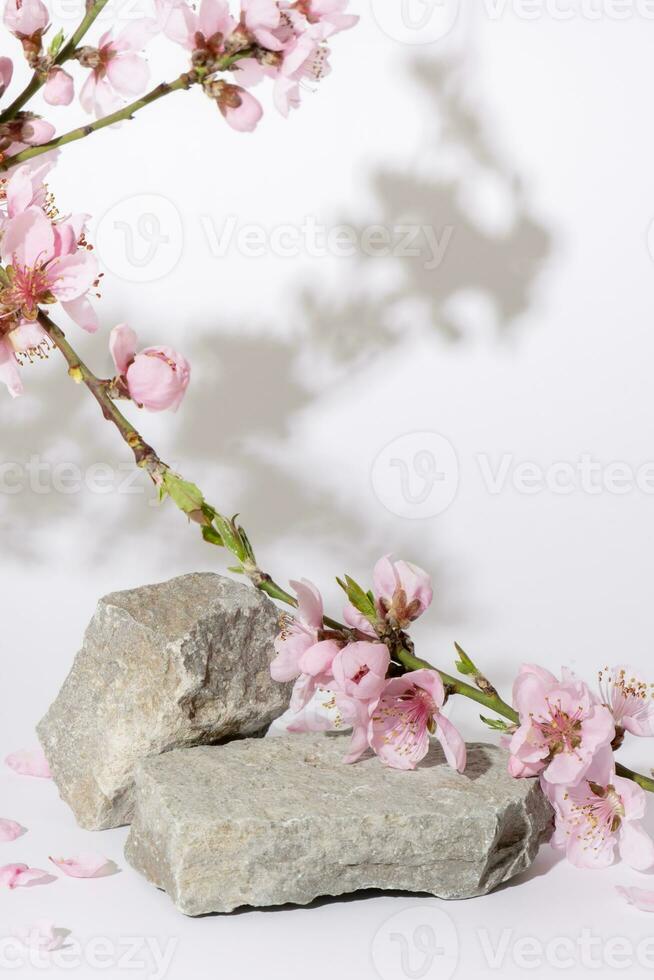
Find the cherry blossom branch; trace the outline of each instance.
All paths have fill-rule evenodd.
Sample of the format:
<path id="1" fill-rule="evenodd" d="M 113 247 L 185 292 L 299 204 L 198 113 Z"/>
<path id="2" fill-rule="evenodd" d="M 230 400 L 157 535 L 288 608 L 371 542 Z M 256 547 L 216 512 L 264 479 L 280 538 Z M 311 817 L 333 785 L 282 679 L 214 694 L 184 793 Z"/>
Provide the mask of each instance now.
<path id="1" fill-rule="evenodd" d="M 25 161 L 84 138 L 118 122 L 132 119 L 136 112 L 173 92 L 189 88 L 199 80 L 193 77 L 193 73 L 182 73 L 178 78 L 171 82 L 161 83 L 148 93 L 117 111 L 95 121 L 72 130 L 43 144 L 32 146 L 0 162 L 0 173 L 12 167 Z"/>
<path id="2" fill-rule="evenodd" d="M 74 57 L 79 44 L 106 5 L 109 0 L 95 0 L 88 9 L 86 14 L 75 31 L 53 60 L 51 67 L 60 66 Z M 39 90 L 45 82 L 45 78 L 43 72 L 35 71 L 32 78 L 23 91 L 16 98 L 0 115 L 0 124 L 13 119 L 17 113 Z"/>
<path id="3" fill-rule="evenodd" d="M 224 547 L 237 557 L 240 564 L 230 570 L 247 576 L 253 585 L 273 599 L 295 608 L 298 604 L 296 599 L 259 568 L 247 535 L 234 519 L 228 520 L 207 502 L 196 486 L 183 482 L 145 441 L 136 428 L 123 416 L 114 403 L 112 383 L 97 377 L 78 355 L 59 326 L 44 312 L 40 310 L 38 320 L 52 342 L 67 360 L 69 376 L 78 384 L 84 384 L 98 404 L 105 419 L 112 423 L 132 452 L 138 466 L 146 470 L 155 484 L 169 494 L 179 509 L 202 527 L 203 538 L 210 543 Z M 495 688 L 477 669 L 461 648 L 456 646 L 461 659 L 458 666 L 465 673 L 474 676 L 475 686 L 452 675 L 417 656 L 403 645 L 393 651 L 394 659 L 408 671 L 427 669 L 437 671 L 449 696 L 458 695 L 478 703 L 508 721 L 512 727 L 519 723 L 519 714 L 499 696 Z M 616 768 L 618 775 L 630 779 L 649 792 L 654 792 L 654 780 L 617 763 Z M 331 617 L 324 617 L 324 626 L 341 634 L 354 632 Z"/>
<path id="4" fill-rule="evenodd" d="M 39 311 L 38 321 L 53 343 L 60 351 L 67 362 L 69 375 L 76 383 L 85 385 L 98 404 L 105 419 L 113 424 L 133 453 L 137 465 L 146 470 L 155 484 L 161 486 L 165 471 L 170 468 L 161 461 L 153 449 L 145 441 L 137 430 L 120 412 L 109 395 L 106 382 L 96 377 L 72 347 L 60 327 L 44 312 Z"/>
<path id="5" fill-rule="evenodd" d="M 632 770 L 619 763 L 616 763 L 616 771 L 617 775 L 631 780 L 638 784 L 644 790 L 654 793 L 654 778 L 651 778 Z"/>

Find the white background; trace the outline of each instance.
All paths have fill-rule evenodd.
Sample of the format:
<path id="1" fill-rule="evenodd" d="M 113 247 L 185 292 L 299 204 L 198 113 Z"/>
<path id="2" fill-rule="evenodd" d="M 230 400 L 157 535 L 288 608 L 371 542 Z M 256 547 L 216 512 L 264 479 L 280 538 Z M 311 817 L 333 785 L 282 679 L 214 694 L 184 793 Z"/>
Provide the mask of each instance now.
<path id="1" fill-rule="evenodd" d="M 66 149 L 52 181 L 60 211 L 87 210 L 105 272 L 100 305 L 104 336 L 79 342 L 98 372 L 110 371 L 105 337 L 113 324 L 128 320 L 147 344 L 162 340 L 188 353 L 195 375 L 178 416 L 139 418 L 144 435 L 226 514 L 239 510 L 264 566 L 280 581 L 303 574 L 318 582 L 339 613 L 334 575 L 346 571 L 364 580 L 376 557 L 388 550 L 421 564 L 434 574 L 436 602 L 415 633 L 420 653 L 447 667 L 456 638 L 506 691 L 521 660 L 570 665 L 593 681 L 598 667 L 628 660 L 647 672 L 652 652 L 652 477 L 636 486 L 635 471 L 652 461 L 654 272 L 647 234 L 654 212 L 652 108 L 654 24 L 644 4 L 566 4 L 524 17 L 509 4 L 461 10 L 449 35 L 432 43 L 405 44 L 384 7 L 382 31 L 367 0 L 358 0 L 361 26 L 334 41 L 334 71 L 289 123 L 269 111 L 255 136 L 235 135 L 201 93 L 176 94 L 127 124 Z M 506 944 L 501 976 L 615 975 L 621 961 L 609 941 L 624 936 L 634 945 L 654 933 L 653 919 L 624 905 L 612 886 L 649 883 L 623 866 L 595 875 L 557 864 L 547 848 L 524 879 L 485 899 L 451 904 L 403 895 L 328 902 L 313 908 L 187 920 L 124 864 L 122 830 L 98 836 L 79 832 L 52 784 L 0 774 L 0 814 L 23 822 L 31 833 L 2 852 L 40 867 L 50 854 L 100 849 L 124 870 L 100 881 L 61 880 L 46 887 L 0 894 L 0 929 L 45 916 L 70 929 L 86 951 L 95 936 L 114 944 L 99 975 L 145 977 L 153 971 L 118 965 L 126 936 L 176 943 L 169 980 L 267 977 L 272 980 L 441 977 L 456 966 L 456 947 L 438 915 L 449 915 L 459 936 L 458 978 L 494 975 L 483 945 Z M 156 508 L 144 481 L 125 493 L 128 453 L 54 358 L 25 371 L 26 397 L 0 400 L 3 460 L 26 469 L 32 457 L 47 464 L 38 487 L 26 476 L 22 493 L 0 493 L 2 629 L 1 754 L 34 743 L 33 727 L 59 689 L 100 594 L 199 569 L 224 570 L 224 555 L 206 546 L 172 507 Z M 422 224 L 450 237 L 442 264 L 428 271 L 429 256 L 308 255 L 299 234 L 295 255 L 216 253 L 216 241 L 231 215 L 238 226 L 300 227 L 308 216 L 323 227 Z M 600 465 L 601 492 L 588 492 L 579 477 L 568 493 L 546 484 L 528 494 L 514 470 L 523 463 L 577 465 L 584 455 Z M 118 474 L 110 492 L 59 492 L 62 460 L 81 470 L 109 462 Z M 519 938 L 576 940 L 591 929 L 595 967 L 558 946 L 520 962 Z M 400 911 L 416 907 L 412 922 L 444 929 L 447 956 L 425 959 Z M 172 77 L 185 65 L 181 52 L 162 42 L 152 51 L 153 76 Z M 14 976 L 97 975 L 86 961 L 75 969 L 24 967 Z M 434 450 L 440 479 L 430 488 L 415 469 L 416 455 Z M 471 737 L 481 737 L 473 707 L 455 703 L 450 714 Z M 625 757 L 647 769 L 653 762 L 647 746 L 629 744 Z M 623 493 L 615 483 L 616 463 L 630 466 L 635 478 Z M 413 957 L 405 969 L 391 934 L 405 935 Z M 495 493 L 484 475 L 504 465 L 509 475 Z M 165 238 L 148 258 L 152 214 Z M 79 120 L 73 107 L 56 118 L 62 132 Z M 632 952 L 630 977 L 649 974 Z"/>

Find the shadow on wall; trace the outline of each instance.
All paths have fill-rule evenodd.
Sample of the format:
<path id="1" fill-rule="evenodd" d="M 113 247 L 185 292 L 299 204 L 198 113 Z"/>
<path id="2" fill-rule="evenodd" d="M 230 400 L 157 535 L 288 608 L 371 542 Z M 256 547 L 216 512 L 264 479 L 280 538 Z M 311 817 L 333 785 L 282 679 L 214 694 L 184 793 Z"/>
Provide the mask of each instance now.
<path id="1" fill-rule="evenodd" d="M 365 567 L 379 556 L 379 517 L 348 514 L 330 492 L 322 492 L 284 462 L 291 426 L 309 407 L 313 412 L 346 371 L 348 385 L 374 360 L 390 358 L 404 334 L 407 309 L 418 328 L 438 336 L 437 342 L 470 340 L 456 306 L 460 296 L 481 296 L 494 321 L 494 336 L 499 339 L 528 307 L 536 273 L 549 252 L 549 236 L 531 215 L 521 185 L 490 145 L 479 108 L 466 98 L 465 67 L 461 62 L 420 60 L 410 70 L 428 123 L 419 160 L 403 171 L 380 169 L 369 176 L 378 204 L 370 222 L 386 226 L 412 224 L 434 229 L 442 246 L 440 256 L 426 240 L 418 255 L 395 254 L 385 259 L 383 284 L 379 285 L 379 260 L 359 253 L 342 274 L 341 302 L 322 295 L 318 284 L 304 287 L 297 298 L 298 326 L 290 338 L 271 337 L 264 327 L 258 336 L 238 334 L 238 323 L 205 334 L 189 333 L 189 358 L 206 369 L 199 373 L 162 456 L 183 465 L 185 477 L 199 480 L 219 467 L 236 474 L 239 487 L 234 499 L 212 501 L 226 511 L 235 504 L 262 555 L 269 542 L 307 533 L 313 549 L 327 541 L 345 565 L 355 557 Z M 44 533 L 54 526 L 73 535 L 90 524 L 94 528 L 77 551 L 78 560 L 96 561 L 100 555 L 142 540 L 146 548 L 174 549 L 193 565 L 202 543 L 176 516 L 159 534 L 161 515 L 130 494 L 99 500 L 89 494 L 37 493 L 28 490 L 18 495 L 0 494 L 0 528 L 3 550 L 34 561 L 42 554 Z M 26 385 L 34 391 L 38 383 L 41 396 L 0 402 L 4 460 L 26 461 L 31 454 L 72 461 L 82 469 L 99 459 L 127 465 L 127 455 L 108 426 L 97 425 L 95 406 L 52 365 L 38 379 L 27 374 Z M 384 547 L 410 557 L 424 555 L 425 528 L 420 521 L 394 520 L 385 522 Z M 498 216 L 476 222 L 475 212 L 489 196 Z M 314 361 L 327 369 L 315 373 L 299 368 Z M 220 365 L 221 382 L 216 385 L 213 366 Z M 247 374 L 248 399 L 243 399 L 243 375 Z M 63 441 L 58 434 L 63 430 L 73 435 Z M 223 567 L 223 556 L 216 556 L 216 567 Z M 257 449 L 265 443 L 274 453 Z"/>

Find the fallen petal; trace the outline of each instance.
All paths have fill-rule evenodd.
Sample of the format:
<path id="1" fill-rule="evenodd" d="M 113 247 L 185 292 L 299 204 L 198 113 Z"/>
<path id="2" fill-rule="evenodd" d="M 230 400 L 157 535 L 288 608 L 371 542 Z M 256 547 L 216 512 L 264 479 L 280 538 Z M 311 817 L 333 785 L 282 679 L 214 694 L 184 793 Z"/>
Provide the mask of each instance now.
<path id="1" fill-rule="evenodd" d="M 70 934 L 70 930 L 55 927 L 50 920 L 40 920 L 30 926 L 18 927 L 12 931 L 13 936 L 29 948 L 44 951 L 54 951 L 61 948 Z"/>
<path id="2" fill-rule="evenodd" d="M 40 748 L 33 750 L 21 750 L 6 757 L 5 761 L 6 765 L 18 774 L 32 776 L 47 779 L 51 779 L 52 775 L 47 761 L 43 752 Z"/>
<path id="3" fill-rule="evenodd" d="M 88 853 L 69 858 L 56 858 L 50 857 L 50 861 L 66 875 L 75 878 L 89 878 L 105 876 L 115 871 L 115 865 L 105 857 L 98 854 Z"/>
<path id="4" fill-rule="evenodd" d="M 24 864 L 11 864 L 0 867 L 0 886 L 5 886 L 12 890 L 18 887 L 28 887 L 37 884 L 46 884 L 56 880 L 56 877 L 52 875 L 48 872 L 40 869 L 32 868 Z"/>
<path id="5" fill-rule="evenodd" d="M 26 829 L 16 822 L 8 819 L 0 818 L 0 842 L 11 842 L 22 836 L 26 831 Z"/>
<path id="6" fill-rule="evenodd" d="M 615 889 L 630 904 L 643 911 L 654 912 L 654 891 L 635 887 L 625 887 L 619 886 Z"/>

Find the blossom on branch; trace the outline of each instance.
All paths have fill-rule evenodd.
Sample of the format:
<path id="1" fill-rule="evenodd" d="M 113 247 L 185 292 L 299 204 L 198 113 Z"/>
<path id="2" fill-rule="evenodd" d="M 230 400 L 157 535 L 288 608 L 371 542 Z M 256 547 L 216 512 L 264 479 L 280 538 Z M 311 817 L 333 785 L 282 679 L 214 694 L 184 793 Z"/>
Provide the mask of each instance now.
<path id="1" fill-rule="evenodd" d="M 176 411 L 183 399 L 190 380 L 190 366 L 183 356 L 168 346 L 152 346 L 137 352 L 137 340 L 135 332 L 125 324 L 120 324 L 112 330 L 110 338 L 110 350 L 118 375 L 118 382 L 124 386 L 129 398 L 139 406 L 153 412 L 168 410 Z"/>

